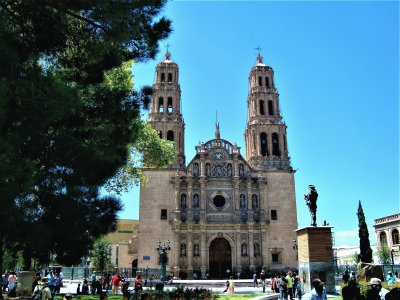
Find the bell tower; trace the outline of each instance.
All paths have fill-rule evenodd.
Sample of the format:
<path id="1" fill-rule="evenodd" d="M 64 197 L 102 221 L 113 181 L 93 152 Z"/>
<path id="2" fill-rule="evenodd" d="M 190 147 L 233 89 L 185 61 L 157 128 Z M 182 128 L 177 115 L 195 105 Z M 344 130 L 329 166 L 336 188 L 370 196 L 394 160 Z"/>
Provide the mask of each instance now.
<path id="1" fill-rule="evenodd" d="M 148 120 L 149 124 L 156 130 L 159 132 L 160 138 L 169 140 L 175 142 L 177 153 L 177 157 L 176 162 L 173 166 L 177 168 L 184 167 L 185 163 L 184 146 L 184 128 L 185 126 L 181 111 L 181 91 L 179 83 L 179 68 L 177 64 L 171 60 L 171 54 L 167 51 L 165 55 L 165 60 L 157 64 L 156 71 L 155 81 L 152 87 L 153 91 L 151 108 Z"/>
<path id="2" fill-rule="evenodd" d="M 286 126 L 280 114 L 279 103 L 279 95 L 275 87 L 274 78 L 274 72 L 272 68 L 263 63 L 263 58 L 259 53 L 257 57 L 257 64 L 251 68 L 249 79 L 249 91 L 247 103 L 248 105 L 248 120 L 245 132 L 246 159 L 254 168 L 262 170 L 268 169 L 291 170 L 290 161 L 288 154 L 286 134 Z"/>

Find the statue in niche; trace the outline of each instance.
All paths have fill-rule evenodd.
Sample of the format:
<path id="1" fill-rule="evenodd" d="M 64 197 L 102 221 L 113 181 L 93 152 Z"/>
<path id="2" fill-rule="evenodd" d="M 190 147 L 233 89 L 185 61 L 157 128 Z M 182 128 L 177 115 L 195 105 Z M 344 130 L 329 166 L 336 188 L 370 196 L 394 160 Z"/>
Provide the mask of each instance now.
<path id="1" fill-rule="evenodd" d="M 199 245 L 200 244 L 196 243 L 194 245 L 194 256 L 200 256 L 199 249 Z"/>
<path id="2" fill-rule="evenodd" d="M 258 208 L 258 198 L 256 194 L 253 194 L 252 197 L 252 207 L 253 209 Z"/>
<path id="3" fill-rule="evenodd" d="M 247 244 L 245 243 L 243 243 L 241 249 L 241 255 L 243 256 L 247 256 Z"/>
<path id="4" fill-rule="evenodd" d="M 199 208 L 199 196 L 198 194 L 194 194 L 193 199 L 193 208 Z"/>
<path id="5" fill-rule="evenodd" d="M 304 195 L 305 201 L 306 199 L 306 204 L 309 208 L 309 209 L 311 216 L 312 221 L 311 226 L 317 226 L 316 219 L 317 202 L 318 194 L 314 185 L 310 185 L 308 187 L 309 189 L 309 193 Z"/>
<path id="6" fill-rule="evenodd" d="M 260 247 L 258 243 L 256 243 L 258 242 L 254 243 L 254 256 L 259 256 L 260 254 Z"/>
<path id="7" fill-rule="evenodd" d="M 209 163 L 207 163 L 206 166 L 206 177 L 210 177 L 211 175 L 211 167 Z"/>
<path id="8" fill-rule="evenodd" d="M 186 244 L 184 243 L 181 244 L 180 256 L 186 256 Z"/>
<path id="9" fill-rule="evenodd" d="M 194 163 L 193 168 L 193 173 L 194 177 L 199 177 L 199 167 L 198 163 Z"/>
<path id="10" fill-rule="evenodd" d="M 228 163 L 227 168 L 227 175 L 228 177 L 232 177 L 232 164 Z"/>
<path id="11" fill-rule="evenodd" d="M 244 166 L 245 165 L 241 164 L 239 166 L 239 176 L 242 177 L 244 176 Z"/>
<path id="12" fill-rule="evenodd" d="M 181 209 L 186 209 L 187 207 L 186 194 L 182 194 L 181 197 Z"/>
<path id="13" fill-rule="evenodd" d="M 240 208 L 244 209 L 245 207 L 246 209 L 246 201 L 245 196 L 246 195 L 242 194 L 240 196 Z"/>

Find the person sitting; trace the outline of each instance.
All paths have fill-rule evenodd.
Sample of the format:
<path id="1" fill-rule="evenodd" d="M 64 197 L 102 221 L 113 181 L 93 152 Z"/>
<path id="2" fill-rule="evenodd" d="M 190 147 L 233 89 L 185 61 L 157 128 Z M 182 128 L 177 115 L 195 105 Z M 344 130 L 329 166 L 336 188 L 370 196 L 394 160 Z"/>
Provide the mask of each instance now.
<path id="1" fill-rule="evenodd" d="M 62 300 L 69 300 L 73 298 L 72 294 L 70 293 L 66 293 L 68 294 L 65 294 Z"/>
<path id="2" fill-rule="evenodd" d="M 32 295 L 32 299 L 35 300 L 48 300 L 52 299 L 52 294 L 50 289 L 48 286 L 48 278 L 42 278 L 42 279 L 39 283 L 35 288 Z"/>
<path id="3" fill-rule="evenodd" d="M 88 295 L 89 293 L 89 288 L 88 281 L 86 279 L 83 281 L 82 288 L 82 295 Z"/>
<path id="4" fill-rule="evenodd" d="M 389 291 L 386 289 L 382 287 L 382 281 L 378 278 L 371 278 L 369 284 L 369 285 L 371 288 L 367 290 L 366 300 L 385 300 L 385 296 Z"/>
<path id="5" fill-rule="evenodd" d="M 327 298 L 327 297 L 323 282 L 318 278 L 315 278 L 312 282 L 313 290 L 312 288 L 311 295 L 311 300 L 326 300 Z"/>

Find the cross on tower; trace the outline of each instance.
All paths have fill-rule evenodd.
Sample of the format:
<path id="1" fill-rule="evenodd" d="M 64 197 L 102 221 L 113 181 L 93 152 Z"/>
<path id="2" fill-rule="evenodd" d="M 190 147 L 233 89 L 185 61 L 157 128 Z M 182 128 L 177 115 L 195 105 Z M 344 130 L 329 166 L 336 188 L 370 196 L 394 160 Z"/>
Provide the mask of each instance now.
<path id="1" fill-rule="evenodd" d="M 258 51 L 257 59 L 258 63 L 262 64 L 263 62 L 263 58 L 260 53 L 262 49 L 261 47 L 260 49 L 259 45 L 257 48 L 254 49 Z"/>
<path id="2" fill-rule="evenodd" d="M 166 52 L 165 56 L 167 60 L 170 60 L 171 54 L 170 55 L 169 50 L 170 44 L 168 44 L 164 47 L 166 47 Z"/>
<path id="3" fill-rule="evenodd" d="M 254 49 L 258 51 L 258 56 L 260 56 L 260 51 L 263 49 L 258 46 L 258 47 Z"/>

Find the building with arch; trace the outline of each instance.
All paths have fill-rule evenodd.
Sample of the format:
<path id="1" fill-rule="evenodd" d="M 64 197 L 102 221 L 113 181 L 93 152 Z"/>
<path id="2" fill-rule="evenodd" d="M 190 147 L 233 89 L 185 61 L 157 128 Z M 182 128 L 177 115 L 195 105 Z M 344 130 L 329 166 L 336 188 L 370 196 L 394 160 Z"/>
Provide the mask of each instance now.
<path id="1" fill-rule="evenodd" d="M 398 213 L 393 215 L 387 216 L 381 218 L 375 219 L 375 230 L 377 242 L 377 248 L 388 247 L 393 254 L 394 262 L 398 264 L 400 263 L 400 239 L 399 235 L 400 229 L 400 214 Z"/>
<path id="2" fill-rule="evenodd" d="M 175 142 L 178 155 L 175 164 L 161 170 L 146 168 L 142 171 L 149 179 L 149 184 L 141 186 L 140 195 L 139 249 L 138 256 L 139 267 L 159 268 L 159 257 L 156 247 L 158 240 L 170 240 L 171 250 L 168 256 L 167 270 L 179 277 L 191 276 L 193 272 L 210 274 L 211 278 L 226 276 L 226 271 L 235 272 L 252 272 L 259 269 L 280 270 L 297 267 L 297 251 L 293 248 L 294 231 L 297 225 L 294 175 L 295 171 L 291 167 L 286 135 L 286 126 L 282 119 L 279 107 L 279 95 L 275 87 L 273 68 L 263 63 L 263 58 L 259 54 L 256 63 L 250 70 L 247 104 L 248 122 L 244 133 L 246 159 L 242 155 L 240 147 L 226 140 L 221 138 L 218 121 L 216 125 L 215 136 L 207 142 L 196 145 L 196 155 L 186 164 L 184 150 L 184 120 L 180 109 L 181 93 L 179 82 L 179 67 L 171 58 L 171 54 L 167 52 L 164 61 L 157 64 L 150 112 L 148 121 L 161 137 Z"/>

